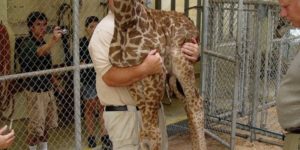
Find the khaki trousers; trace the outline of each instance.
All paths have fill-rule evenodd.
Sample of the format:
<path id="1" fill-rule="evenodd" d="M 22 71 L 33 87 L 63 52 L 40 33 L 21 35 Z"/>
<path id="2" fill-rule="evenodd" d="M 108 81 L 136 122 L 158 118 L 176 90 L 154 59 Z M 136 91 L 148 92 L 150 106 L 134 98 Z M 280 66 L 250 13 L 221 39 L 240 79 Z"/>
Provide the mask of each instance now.
<path id="1" fill-rule="evenodd" d="M 139 140 L 139 134 L 142 124 L 141 120 L 142 121 L 140 112 L 135 109 L 135 106 L 132 106 L 133 109 L 129 109 L 128 111 L 104 111 L 103 115 L 106 129 L 113 144 L 113 150 L 138 150 L 140 149 Z M 159 124 L 162 135 L 162 146 L 161 150 L 168 150 L 168 139 L 165 120 L 163 106 L 159 111 Z"/>
<path id="2" fill-rule="evenodd" d="M 283 150 L 300 150 L 300 134 L 293 133 L 289 133 L 285 135 L 287 136 L 285 137 Z"/>

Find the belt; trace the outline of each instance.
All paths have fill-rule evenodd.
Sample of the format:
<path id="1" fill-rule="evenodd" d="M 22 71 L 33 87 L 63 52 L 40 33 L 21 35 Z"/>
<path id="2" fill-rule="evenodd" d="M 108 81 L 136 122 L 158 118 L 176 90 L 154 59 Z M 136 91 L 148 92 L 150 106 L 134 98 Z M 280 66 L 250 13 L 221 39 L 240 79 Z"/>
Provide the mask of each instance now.
<path id="1" fill-rule="evenodd" d="M 124 105 L 120 106 L 116 106 L 108 105 L 109 106 L 105 106 L 105 111 L 137 111 L 140 109 L 138 107 L 134 106 Z"/>
<path id="2" fill-rule="evenodd" d="M 298 127 L 294 127 L 286 129 L 288 132 L 293 133 L 298 133 L 299 135 L 300 131 L 300 128 Z"/>

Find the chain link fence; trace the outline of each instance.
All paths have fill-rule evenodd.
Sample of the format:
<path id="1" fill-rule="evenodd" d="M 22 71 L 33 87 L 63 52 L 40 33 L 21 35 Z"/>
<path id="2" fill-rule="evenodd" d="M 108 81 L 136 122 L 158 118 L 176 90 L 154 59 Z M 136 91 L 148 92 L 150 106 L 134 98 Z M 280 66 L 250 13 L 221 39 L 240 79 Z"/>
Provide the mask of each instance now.
<path id="1" fill-rule="evenodd" d="M 35 138 L 33 134 L 42 134 L 40 130 L 44 128 L 49 131 L 48 148 L 57 150 L 80 149 L 97 146 L 98 149 L 103 148 L 111 144 L 108 140 L 102 119 L 102 114 L 103 108 L 100 104 L 96 96 L 95 87 L 95 73 L 89 57 L 87 46 L 89 37 L 88 33 L 106 14 L 108 10 L 107 1 L 91 0 L 87 1 L 73 0 L 62 0 L 47 1 L 29 0 L 23 1 L 12 0 L 8 1 L 1 1 L 1 10 L 8 10 L 1 19 L 1 34 L 0 71 L 1 75 L 0 84 L 1 97 L 0 104 L 0 125 L 11 124 L 16 133 L 16 139 L 11 149 L 28 149 L 28 145 L 34 143 Z M 55 26 L 58 26 L 65 31 L 59 42 L 51 45 L 51 49 L 43 53 L 37 47 L 45 43 L 49 43 L 53 42 L 53 34 Z M 33 122 L 29 122 L 29 117 L 34 118 Z M 46 125 L 43 125 L 43 119 L 46 119 Z M 57 126 L 54 130 L 49 130 L 53 126 Z M 52 113 L 46 115 L 45 110 Z M 36 18 L 40 22 L 35 22 Z M 30 20 L 33 24 L 29 24 Z M 43 40 L 39 39 L 40 36 Z"/>
<path id="2" fill-rule="evenodd" d="M 89 59 L 86 47 L 88 43 L 88 30 L 91 26 L 91 22 L 98 22 L 94 17 L 87 21 L 89 16 L 94 16 L 101 20 L 108 12 L 107 1 L 103 0 L 54 0 L 50 1 L 28 0 L 21 1 L 15 0 L 2 0 L 0 6 L 7 12 L 1 15 L 0 34 L 0 126 L 11 124 L 16 133 L 15 143 L 11 149 L 27 149 L 29 136 L 28 127 L 28 117 L 37 113 L 32 101 L 36 99 L 33 95 L 50 91 L 53 96 L 51 102 L 56 104 L 58 120 L 58 127 L 49 131 L 49 149 L 61 150 L 76 149 L 86 149 L 89 144 L 100 149 L 106 145 L 110 145 L 105 132 L 101 118 L 103 109 L 95 96 L 95 81 L 93 67 Z M 175 10 L 183 12 L 192 18 L 197 26 L 201 27 L 202 39 L 202 58 L 201 75 L 202 95 L 205 100 L 206 125 L 207 133 L 225 145 L 234 149 L 235 135 L 254 140 L 259 140 L 271 143 L 279 143 L 283 137 L 282 130 L 278 124 L 275 107 L 275 101 L 279 84 L 298 48 L 299 38 L 291 34 L 284 34 L 290 27 L 278 17 L 279 7 L 276 3 L 271 1 L 225 0 L 187 0 L 183 1 L 170 0 L 167 8 L 164 8 L 166 1 L 155 0 L 147 1 L 147 5 L 160 9 Z M 43 12 L 47 18 L 46 33 L 44 38 L 46 42 L 50 42 L 55 25 L 67 31 L 58 42 L 51 49 L 51 58 L 48 54 L 40 61 L 35 54 L 29 53 L 35 42 L 31 46 L 27 43 L 30 36 L 27 21 L 28 15 L 34 11 Z M 169 136 L 188 130 L 186 122 L 179 122 L 168 126 Z M 43 99 L 49 98 L 49 93 L 41 98 Z M 51 123 L 47 117 L 47 126 Z M 198 74 L 200 67 L 196 67 Z M 227 134 L 232 136 L 228 138 Z"/>
<path id="3" fill-rule="evenodd" d="M 283 131 L 278 123 L 275 100 L 281 79 L 285 73 L 292 58 L 298 51 L 299 37 L 284 33 L 290 29 L 289 24 L 279 17 L 279 13 L 280 9 L 277 2 L 270 1 L 226 0 L 207 0 L 204 4 L 204 15 L 203 46 L 204 52 L 202 70 L 202 93 L 206 103 L 206 128 L 218 137 L 220 141 L 233 150 L 235 147 L 235 140 L 236 136 L 250 139 L 252 141 L 257 140 L 278 145 L 281 145 L 284 136 Z M 232 138 L 224 138 L 224 133 L 230 134 Z"/>
<path id="4" fill-rule="evenodd" d="M 1 9 L 6 11 L 0 13 L 1 18 L 0 35 L 0 103 L 0 126 L 9 125 L 15 130 L 16 136 L 14 143 L 10 149 L 28 149 L 30 144 L 34 143 L 35 140 L 32 134 L 45 134 L 32 129 L 46 128 L 49 136 L 48 145 L 49 149 L 61 150 L 86 149 L 90 146 L 96 149 L 104 149 L 108 150 L 111 144 L 108 140 L 103 125 L 102 115 L 103 107 L 99 104 L 99 100 L 95 96 L 95 75 L 87 49 L 90 30 L 107 14 L 108 10 L 107 0 L 55 0 L 51 1 L 27 0 L 23 1 L 15 0 L 4 0 L 0 2 Z M 169 1 L 172 6 L 165 3 L 166 1 L 154 1 L 147 0 L 145 4 L 149 7 L 162 6 L 167 10 L 175 10 L 188 13 L 189 5 L 197 5 L 200 1 L 183 2 L 179 1 L 180 5 L 175 5 L 175 1 Z M 57 25 L 64 33 L 59 41 L 51 46 L 50 52 L 40 52 L 38 47 L 53 40 L 53 33 Z M 167 129 L 171 136 L 178 133 L 179 129 L 172 126 Z M 191 10 L 191 15 L 195 21 L 200 22 L 200 18 L 196 16 L 196 12 Z M 52 113 L 49 116 L 42 113 L 46 110 Z M 34 122 L 29 122 L 29 118 L 35 118 Z M 48 130 L 51 126 L 57 126 L 56 128 Z M 40 21 L 36 25 L 34 18 Z M 45 126 L 41 123 L 46 120 Z M 43 40 L 37 39 L 40 36 Z M 31 20 L 32 24 L 27 23 Z"/>

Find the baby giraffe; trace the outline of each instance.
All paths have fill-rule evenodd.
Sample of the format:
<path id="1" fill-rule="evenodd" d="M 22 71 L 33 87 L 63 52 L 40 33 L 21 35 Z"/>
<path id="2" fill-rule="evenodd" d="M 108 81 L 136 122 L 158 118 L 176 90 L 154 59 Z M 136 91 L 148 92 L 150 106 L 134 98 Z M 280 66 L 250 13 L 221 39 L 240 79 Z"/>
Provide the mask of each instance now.
<path id="1" fill-rule="evenodd" d="M 114 0 L 114 7 L 112 10 L 115 16 L 115 26 L 113 38 L 111 43 L 109 55 L 111 63 L 115 66 L 120 67 L 128 67 L 137 65 L 141 63 L 152 49 L 156 49 L 163 58 L 166 72 L 170 73 L 178 79 L 185 94 L 184 105 L 188 118 L 193 150 L 207 150 L 204 133 L 204 120 L 203 101 L 199 94 L 197 87 L 195 85 L 194 68 L 192 63 L 185 59 L 180 50 L 183 43 L 187 42 L 191 42 L 195 39 L 199 39 L 199 34 L 193 22 L 187 17 L 180 13 L 172 11 L 165 11 L 150 9 L 144 6 L 143 0 Z M 158 110 L 164 94 L 164 89 L 166 73 L 149 76 L 129 87 L 130 93 L 137 102 L 137 105 L 141 112 L 142 118 L 142 127 L 140 135 L 142 150 L 159 150 L 161 143 L 161 134 L 158 125 Z"/>

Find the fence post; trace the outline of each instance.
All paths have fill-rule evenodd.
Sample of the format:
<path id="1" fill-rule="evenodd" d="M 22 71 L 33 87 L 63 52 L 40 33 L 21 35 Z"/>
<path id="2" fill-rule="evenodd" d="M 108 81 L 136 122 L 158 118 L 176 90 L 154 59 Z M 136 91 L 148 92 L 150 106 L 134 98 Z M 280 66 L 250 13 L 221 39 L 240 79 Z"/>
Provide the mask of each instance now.
<path id="1" fill-rule="evenodd" d="M 74 49 L 73 56 L 74 54 L 73 61 L 75 67 L 74 72 L 74 81 L 73 79 L 74 85 L 74 109 L 75 127 L 75 149 L 77 150 L 81 150 L 81 145 L 82 141 L 81 136 L 81 128 L 80 101 L 80 69 L 79 64 L 80 66 L 79 53 L 79 0 L 73 0 L 73 47 Z"/>
<path id="2" fill-rule="evenodd" d="M 206 91 L 205 90 L 206 88 L 204 82 L 205 84 L 206 79 L 205 75 L 206 71 L 205 72 L 206 67 L 204 63 L 202 62 L 205 62 L 204 52 L 207 48 L 207 44 L 208 26 L 208 9 L 209 5 L 208 0 L 203 0 L 203 13 L 202 24 L 203 22 L 202 28 L 201 45 L 201 60 L 203 60 L 199 63 L 201 63 L 201 93 L 200 93 L 203 97 L 204 101 L 206 99 L 204 94 L 205 94 Z"/>
<path id="3" fill-rule="evenodd" d="M 171 0 L 171 10 L 174 10 L 175 12 L 176 8 L 176 0 Z"/>
<path id="4" fill-rule="evenodd" d="M 189 16 L 189 0 L 185 0 L 184 5 L 184 14 L 187 16 Z"/>
<path id="5" fill-rule="evenodd" d="M 203 12 L 203 7 L 201 6 L 203 6 L 201 2 L 203 1 L 201 0 L 197 0 L 197 13 L 196 24 L 199 29 L 201 28 L 201 23 L 202 17 L 201 19 L 202 15 L 201 12 Z M 200 34 L 202 32 L 200 29 Z"/>
<path id="6" fill-rule="evenodd" d="M 243 40 L 242 36 L 243 30 L 243 8 L 244 8 L 243 4 L 243 0 L 239 0 L 238 5 L 238 14 L 237 27 L 237 31 L 236 44 L 237 42 L 236 48 L 235 59 L 236 57 L 235 70 L 235 82 L 234 97 L 232 105 L 232 116 L 231 135 L 230 146 L 231 150 L 235 150 L 236 132 L 237 115 L 239 96 L 240 77 L 241 57 L 241 52 L 243 48 Z"/>
<path id="7" fill-rule="evenodd" d="M 259 4 L 257 7 L 257 27 L 256 34 L 255 36 L 257 37 L 255 42 L 257 47 L 255 49 L 255 70 L 254 85 L 253 89 L 254 93 L 252 105 L 251 118 L 250 141 L 254 141 L 256 138 L 255 128 L 254 130 L 253 127 L 256 127 L 257 119 L 258 104 L 260 95 L 260 89 L 259 91 L 260 86 L 261 68 L 261 58 L 263 45 L 262 44 L 262 37 L 261 39 L 262 33 L 261 35 L 262 29 L 262 23 L 260 23 L 264 20 L 262 19 L 264 14 L 263 13 L 263 8 L 262 4 Z"/>
<path id="8" fill-rule="evenodd" d="M 161 0 L 155 0 L 155 9 L 159 9 L 160 11 L 161 7 Z"/>
<path id="9" fill-rule="evenodd" d="M 262 100 L 262 108 L 263 108 L 261 113 L 260 128 L 265 128 L 267 123 L 267 115 L 268 113 L 267 108 L 268 110 L 267 100 L 270 93 L 270 90 L 268 85 L 269 73 L 269 68 L 270 54 L 272 46 L 271 42 L 272 40 L 272 31 L 273 33 L 272 19 L 270 7 L 267 7 L 267 6 L 263 8 L 265 8 L 265 12 L 267 12 L 267 29 L 266 46 L 265 56 L 264 72 L 264 82 L 263 91 L 265 91 Z"/>

